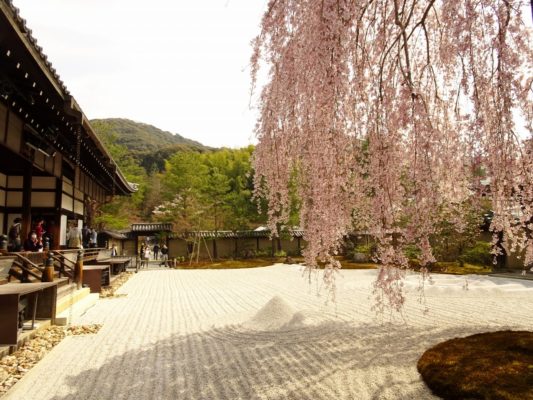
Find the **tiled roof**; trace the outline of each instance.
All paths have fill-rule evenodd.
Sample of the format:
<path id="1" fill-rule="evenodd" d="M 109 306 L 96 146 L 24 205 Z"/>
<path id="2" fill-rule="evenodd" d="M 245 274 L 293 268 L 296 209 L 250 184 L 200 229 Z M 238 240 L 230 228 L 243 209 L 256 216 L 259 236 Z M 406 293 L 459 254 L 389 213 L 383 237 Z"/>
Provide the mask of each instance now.
<path id="1" fill-rule="evenodd" d="M 272 233 L 268 230 L 257 231 L 251 230 L 242 230 L 240 231 L 196 231 L 184 232 L 178 233 L 173 235 L 173 237 L 180 238 L 199 238 L 197 237 L 206 238 L 270 238 Z M 292 230 L 290 231 L 282 232 L 281 236 L 282 235 L 287 234 L 292 237 L 303 237 L 303 230 Z"/>
<path id="2" fill-rule="evenodd" d="M 172 231 L 172 224 L 168 223 L 139 223 L 137 224 L 132 224 L 131 227 L 131 232 L 147 232 L 145 233 L 153 232 L 157 232 L 161 231 L 170 232 Z"/>
<path id="3" fill-rule="evenodd" d="M 128 236 L 122 233 L 114 231 L 106 230 L 102 230 L 101 233 L 105 234 L 112 238 L 116 239 L 123 240 L 128 238 Z"/>

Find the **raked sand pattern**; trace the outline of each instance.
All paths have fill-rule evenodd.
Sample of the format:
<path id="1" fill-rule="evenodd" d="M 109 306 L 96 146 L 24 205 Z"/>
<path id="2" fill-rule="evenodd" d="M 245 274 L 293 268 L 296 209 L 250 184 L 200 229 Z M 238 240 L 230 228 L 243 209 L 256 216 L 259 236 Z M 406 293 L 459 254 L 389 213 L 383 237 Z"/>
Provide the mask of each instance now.
<path id="1" fill-rule="evenodd" d="M 425 349 L 443 340 L 489 330 L 510 329 L 533 329 L 533 282 L 483 277 L 469 277 L 466 290 L 464 277 L 433 275 L 434 284 L 425 287 L 425 298 L 429 313 L 419 301 L 418 278 L 415 274 L 408 276 L 405 287 L 409 294 L 403 316 L 380 321 L 371 309 L 372 302 L 371 287 L 376 271 L 343 271 L 338 278 L 337 303 L 325 304 L 324 297 L 317 297 L 316 281 L 309 285 L 299 266 L 276 265 L 271 267 L 240 270 L 151 270 L 139 272 L 118 291 L 126 297 L 100 301 L 75 323 L 80 324 L 104 324 L 98 335 L 66 338 L 9 392 L 7 399 L 99 400 L 106 399 L 244 399 L 435 399 L 422 382 L 416 369 L 416 362 Z"/>

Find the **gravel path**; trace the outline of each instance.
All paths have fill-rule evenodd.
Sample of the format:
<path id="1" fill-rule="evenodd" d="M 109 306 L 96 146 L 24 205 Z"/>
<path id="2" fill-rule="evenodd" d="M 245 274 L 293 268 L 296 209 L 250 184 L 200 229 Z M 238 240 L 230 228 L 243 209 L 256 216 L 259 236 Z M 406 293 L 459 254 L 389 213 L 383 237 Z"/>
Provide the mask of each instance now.
<path id="1" fill-rule="evenodd" d="M 9 392 L 7 399 L 101 400 L 106 399 L 280 399 L 434 399 L 419 377 L 415 364 L 425 349 L 443 340 L 488 330 L 533 328 L 533 282 L 484 277 L 469 277 L 467 290 L 463 290 L 464 278 L 444 275 L 434 275 L 435 284 L 425 289 L 428 314 L 418 300 L 417 275 L 410 275 L 405 283 L 409 295 L 403 316 L 384 322 L 378 320 L 372 310 L 371 284 L 376 271 L 344 271 L 338 278 L 337 303 L 328 305 L 317 294 L 315 282 L 309 285 L 298 266 L 274 266 L 263 268 L 232 270 L 149 270 L 139 272 L 118 291 L 126 296 L 110 299 L 102 299 L 74 324 L 104 324 L 98 335 L 68 337 L 56 347 Z"/>

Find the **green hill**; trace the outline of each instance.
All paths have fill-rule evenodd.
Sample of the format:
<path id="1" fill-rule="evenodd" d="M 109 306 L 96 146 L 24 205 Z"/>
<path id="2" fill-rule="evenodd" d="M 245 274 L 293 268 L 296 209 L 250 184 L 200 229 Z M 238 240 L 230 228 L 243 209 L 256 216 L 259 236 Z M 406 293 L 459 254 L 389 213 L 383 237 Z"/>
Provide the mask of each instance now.
<path id="1" fill-rule="evenodd" d="M 96 119 L 89 121 L 99 136 L 104 132 L 113 136 L 115 143 L 124 146 L 133 153 L 145 153 L 151 151 L 156 151 L 164 148 L 171 147 L 181 148 L 187 150 L 206 151 L 211 149 L 198 142 L 170 132 L 162 130 L 151 125 L 120 118 L 111 118 L 107 119 Z"/>
<path id="2" fill-rule="evenodd" d="M 119 145 L 118 146 L 126 149 L 138 165 L 142 166 L 148 172 L 155 168 L 161 171 L 164 169 L 164 161 L 176 152 L 183 151 L 206 152 L 214 149 L 203 145 L 198 142 L 170 132 L 162 130 L 151 125 L 120 118 L 110 118 L 108 119 L 94 119 L 90 121 L 93 128 L 97 134 L 108 148 Z"/>

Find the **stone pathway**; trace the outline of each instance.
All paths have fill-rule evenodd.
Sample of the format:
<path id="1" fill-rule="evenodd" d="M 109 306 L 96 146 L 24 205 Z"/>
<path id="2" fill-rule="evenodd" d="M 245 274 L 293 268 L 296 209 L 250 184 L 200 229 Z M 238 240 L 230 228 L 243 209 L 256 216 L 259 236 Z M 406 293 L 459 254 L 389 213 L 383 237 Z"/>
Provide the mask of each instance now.
<path id="1" fill-rule="evenodd" d="M 376 271 L 344 271 L 338 278 L 337 303 L 325 304 L 325 296 L 316 296 L 321 281 L 303 279 L 300 266 L 280 266 L 234 270 L 140 270 L 118 292 L 126 296 L 101 300 L 73 324 L 104 324 L 98 334 L 67 338 L 57 346 L 9 392 L 5 399 L 59 400 L 152 399 L 280 399 L 434 399 L 416 372 L 416 362 L 425 349 L 443 340 L 489 330 L 506 329 L 531 329 L 533 322 L 533 282 L 471 276 L 465 286 L 464 276 L 434 275 L 435 284 L 425 289 L 425 302 L 430 311 L 424 314 L 425 305 L 419 303 L 418 275 L 410 275 L 406 282 L 408 300 L 402 317 L 383 323 L 372 310 L 371 284 Z M 262 318 L 269 318 L 276 310 L 263 309 L 276 295 L 280 300 L 278 306 L 287 304 L 299 319 L 291 328 L 259 331 L 248 328 L 257 312 L 263 308 Z"/>

